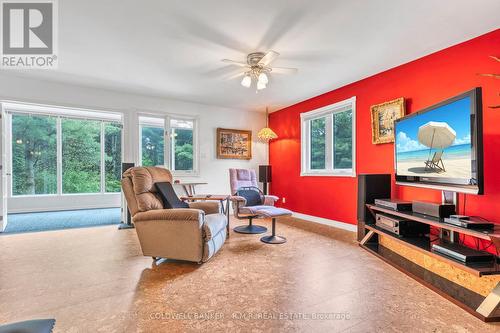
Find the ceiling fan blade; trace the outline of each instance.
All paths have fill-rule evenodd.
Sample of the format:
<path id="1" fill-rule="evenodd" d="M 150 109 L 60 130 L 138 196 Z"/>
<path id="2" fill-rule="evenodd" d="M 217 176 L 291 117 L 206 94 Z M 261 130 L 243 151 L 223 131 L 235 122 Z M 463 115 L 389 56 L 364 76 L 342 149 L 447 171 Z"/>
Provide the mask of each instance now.
<path id="1" fill-rule="evenodd" d="M 222 59 L 221 61 L 225 63 L 227 63 L 243 67 L 248 67 L 250 66 L 246 63 L 236 61 L 228 59 Z"/>
<path id="2" fill-rule="evenodd" d="M 231 80 L 235 79 L 244 75 L 244 72 L 240 72 L 238 73 L 237 73 L 230 75 L 224 77 L 223 80 L 228 81 L 226 80 Z"/>
<path id="3" fill-rule="evenodd" d="M 296 68 L 275 67 L 272 67 L 271 70 L 272 73 L 283 74 L 294 74 L 298 72 L 298 69 Z"/>
<path id="4" fill-rule="evenodd" d="M 265 55 L 258 63 L 257 65 L 265 67 L 266 66 L 267 66 L 273 61 L 280 55 L 279 53 L 272 50 L 269 50 Z"/>

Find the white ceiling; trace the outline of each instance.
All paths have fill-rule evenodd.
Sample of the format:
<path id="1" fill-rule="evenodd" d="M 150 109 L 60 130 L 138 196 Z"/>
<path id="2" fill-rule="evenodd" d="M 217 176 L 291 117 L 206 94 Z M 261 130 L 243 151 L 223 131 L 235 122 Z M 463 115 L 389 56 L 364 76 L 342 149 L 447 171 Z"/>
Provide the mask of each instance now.
<path id="1" fill-rule="evenodd" d="M 26 71 L 18 75 L 121 91 L 244 109 L 261 110 L 267 105 L 274 109 L 292 104 L 477 36 L 500 27 L 500 0 L 331 0 L 327 1 L 255 0 L 206 0 L 154 1 L 120 0 L 59 0 L 59 69 L 55 71 Z M 272 74 L 268 88 L 256 94 L 254 89 L 243 88 L 237 79 L 225 79 L 241 69 L 220 62 L 224 58 L 245 61 L 247 52 L 274 50 L 282 54 L 272 65 L 284 67 L 297 67 L 300 71 L 292 76 Z"/>

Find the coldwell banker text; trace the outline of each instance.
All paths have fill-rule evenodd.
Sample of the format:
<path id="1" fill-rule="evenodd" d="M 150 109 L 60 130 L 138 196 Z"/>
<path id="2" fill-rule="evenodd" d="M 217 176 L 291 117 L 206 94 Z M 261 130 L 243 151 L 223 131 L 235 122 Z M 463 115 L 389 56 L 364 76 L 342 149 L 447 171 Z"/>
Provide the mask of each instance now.
<path id="1" fill-rule="evenodd" d="M 1 67 L 5 69 L 38 69 L 42 68 L 47 69 L 52 69 L 57 68 L 58 61 L 57 50 L 57 5 L 56 0 L 29 1 L 9 0 L 1 0 L 2 34 L 2 56 Z"/>

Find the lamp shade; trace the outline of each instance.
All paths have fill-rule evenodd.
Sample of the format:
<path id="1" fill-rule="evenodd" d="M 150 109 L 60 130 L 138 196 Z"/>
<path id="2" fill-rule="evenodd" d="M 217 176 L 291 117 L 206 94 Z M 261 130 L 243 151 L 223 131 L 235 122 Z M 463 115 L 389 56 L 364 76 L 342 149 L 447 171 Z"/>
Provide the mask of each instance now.
<path id="1" fill-rule="evenodd" d="M 276 133 L 271 129 L 268 127 L 264 127 L 266 128 L 262 128 L 258 133 L 258 138 L 265 141 L 268 141 L 272 139 L 276 139 L 278 137 Z"/>

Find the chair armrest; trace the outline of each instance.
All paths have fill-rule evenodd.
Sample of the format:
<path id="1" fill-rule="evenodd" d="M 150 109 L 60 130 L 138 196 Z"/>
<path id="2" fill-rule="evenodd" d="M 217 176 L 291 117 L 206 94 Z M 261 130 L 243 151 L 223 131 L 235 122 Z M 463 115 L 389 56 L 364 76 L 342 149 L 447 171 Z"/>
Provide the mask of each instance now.
<path id="1" fill-rule="evenodd" d="M 204 211 L 197 209 L 188 209 L 182 208 L 180 209 L 164 209 L 152 210 L 144 212 L 140 212 L 133 216 L 134 223 L 137 222 L 156 220 L 174 220 L 199 221 L 203 221 L 204 217 L 203 218 Z"/>
<path id="2" fill-rule="evenodd" d="M 231 196 L 230 199 L 233 203 L 234 204 L 241 204 L 243 206 L 247 205 L 246 204 L 246 200 L 245 198 L 241 196 L 238 196 L 234 195 L 236 196 Z"/>
<path id="3" fill-rule="evenodd" d="M 264 199 L 263 201 L 263 205 L 274 206 L 275 202 L 279 200 L 279 197 L 272 195 L 263 195 Z"/>
<path id="4" fill-rule="evenodd" d="M 197 202 L 190 202 L 188 203 L 190 208 L 203 210 L 207 215 L 212 214 L 216 214 L 220 212 L 220 203 L 216 201 L 199 201 Z"/>

